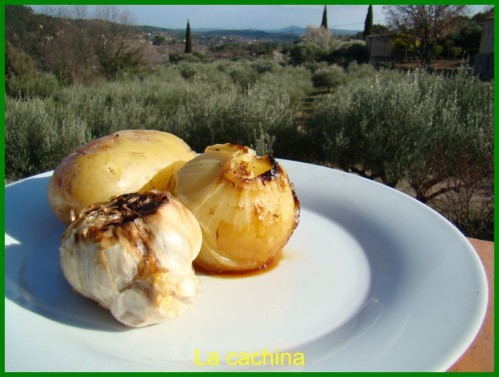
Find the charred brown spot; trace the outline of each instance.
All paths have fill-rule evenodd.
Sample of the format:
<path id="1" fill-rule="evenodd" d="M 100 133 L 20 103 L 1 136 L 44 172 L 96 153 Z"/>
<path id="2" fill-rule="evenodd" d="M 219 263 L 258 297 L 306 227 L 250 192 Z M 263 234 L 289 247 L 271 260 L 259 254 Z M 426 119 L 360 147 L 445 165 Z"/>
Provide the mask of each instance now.
<path id="1" fill-rule="evenodd" d="M 250 170 L 248 170 L 248 167 L 246 162 L 241 161 L 239 165 L 239 171 L 241 175 L 246 176 L 250 175 Z"/>
<path id="2" fill-rule="evenodd" d="M 126 194 L 111 199 L 107 207 L 109 211 L 115 211 L 121 215 L 121 222 L 133 221 L 135 218 L 145 216 L 155 212 L 160 205 L 169 200 L 167 194 L 159 191 L 149 191 L 149 192 Z"/>
<path id="3" fill-rule="evenodd" d="M 92 238 L 114 226 L 125 224 L 153 213 L 164 203 L 169 203 L 169 197 L 165 192 L 159 191 L 148 191 L 148 192 L 124 194 L 116 197 L 111 198 L 106 202 L 91 205 L 82 210 L 76 215 L 75 226 L 84 225 L 88 225 L 80 235 L 83 240 L 88 237 Z"/>
<path id="4" fill-rule="evenodd" d="M 295 219 L 294 230 L 298 226 L 300 218 L 301 212 L 301 206 L 298 198 L 295 191 L 294 186 L 295 185 L 291 184 L 291 189 L 293 197 L 295 209 Z"/>
<path id="5" fill-rule="evenodd" d="M 275 180 L 279 180 L 283 172 L 282 168 L 272 155 L 267 155 L 269 156 L 256 157 L 257 163 L 261 165 L 262 163 L 265 164 L 265 169 L 257 168 L 251 162 L 245 161 L 236 161 L 232 164 L 228 164 L 225 168 L 225 170 L 220 177 L 220 179 L 226 179 L 232 183 L 234 188 L 239 190 L 244 189 L 238 185 L 241 183 L 251 183 L 257 181 L 264 184 Z M 263 171 L 264 172 L 257 175 L 255 170 Z"/>
<path id="6" fill-rule="evenodd" d="M 258 178 L 264 183 L 271 181 L 278 178 L 280 175 L 282 169 L 279 164 L 275 159 L 273 156 L 269 155 L 267 156 L 266 156 L 268 160 L 271 165 L 271 169 L 259 175 Z"/>

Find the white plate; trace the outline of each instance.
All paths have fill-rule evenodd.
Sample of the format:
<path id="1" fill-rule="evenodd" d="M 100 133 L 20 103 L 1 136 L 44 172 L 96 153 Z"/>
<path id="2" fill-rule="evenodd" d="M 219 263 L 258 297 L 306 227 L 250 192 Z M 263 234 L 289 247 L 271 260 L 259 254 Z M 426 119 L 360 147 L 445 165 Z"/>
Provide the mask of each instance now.
<path id="1" fill-rule="evenodd" d="M 473 248 L 457 229 L 428 207 L 399 192 L 374 182 L 332 169 L 296 162 L 283 160 L 301 202 L 301 222 L 284 251 L 284 256 L 275 268 L 265 273 L 242 278 L 201 277 L 201 289 L 193 308 L 181 317 L 159 325 L 138 329 L 125 328 L 94 303 L 74 293 L 59 271 L 58 246 L 63 227 L 52 214 L 47 203 L 46 191 L 51 172 L 17 182 L 5 187 L 5 245 L 5 319 L 6 323 L 5 360 L 6 371 L 238 371 L 251 369 L 287 371 L 443 371 L 450 367 L 468 347 L 480 329 L 487 307 L 487 285 L 483 266 Z"/>

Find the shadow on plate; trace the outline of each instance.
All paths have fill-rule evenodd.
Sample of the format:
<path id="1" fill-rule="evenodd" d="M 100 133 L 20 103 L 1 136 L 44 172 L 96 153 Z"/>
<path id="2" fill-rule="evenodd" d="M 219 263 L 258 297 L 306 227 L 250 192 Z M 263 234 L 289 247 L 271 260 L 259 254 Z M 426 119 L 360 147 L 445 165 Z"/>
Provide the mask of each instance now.
<path id="1" fill-rule="evenodd" d="M 6 298 L 31 311 L 54 321 L 77 327 L 105 331 L 125 331 L 130 329 L 114 319 L 109 312 L 93 301 L 77 294 L 66 281 L 59 267 L 59 251 L 60 237 L 66 227 L 52 214 L 47 197 L 47 188 L 50 177 L 41 175 L 30 178 L 5 187 L 5 293 Z"/>

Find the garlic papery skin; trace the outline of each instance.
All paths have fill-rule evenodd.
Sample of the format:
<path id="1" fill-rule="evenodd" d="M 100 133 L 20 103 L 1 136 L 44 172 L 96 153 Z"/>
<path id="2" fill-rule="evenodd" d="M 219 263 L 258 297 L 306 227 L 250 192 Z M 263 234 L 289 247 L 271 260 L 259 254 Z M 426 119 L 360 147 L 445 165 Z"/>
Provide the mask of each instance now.
<path id="1" fill-rule="evenodd" d="M 82 295 L 91 298 L 110 311 L 115 318 L 128 326 L 139 327 L 157 323 L 179 316 L 191 307 L 198 290 L 199 278 L 195 275 L 192 263 L 200 251 L 202 235 L 198 222 L 189 210 L 177 200 L 165 192 L 159 191 L 149 191 L 113 197 L 105 202 L 92 205 L 80 211 L 62 236 L 60 250 L 60 264 L 64 275 L 73 288 Z"/>
<path id="2" fill-rule="evenodd" d="M 203 242 L 201 250 L 194 262 L 195 266 L 209 272 L 217 273 L 254 270 L 264 268 L 273 261 L 287 243 L 299 221 L 300 205 L 286 171 L 272 156 L 259 157 L 254 150 L 247 147 L 231 144 L 218 144 L 206 148 L 205 152 L 188 162 L 172 176 L 169 186 L 170 192 L 186 206 L 190 209 L 200 224 L 203 236 Z"/>

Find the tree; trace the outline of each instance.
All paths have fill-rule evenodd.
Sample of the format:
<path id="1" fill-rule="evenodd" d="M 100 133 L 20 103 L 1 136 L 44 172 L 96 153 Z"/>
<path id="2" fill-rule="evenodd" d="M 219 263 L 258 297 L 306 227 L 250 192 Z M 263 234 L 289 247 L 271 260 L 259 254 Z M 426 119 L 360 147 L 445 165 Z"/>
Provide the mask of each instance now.
<path id="1" fill-rule="evenodd" d="M 185 38 L 185 53 L 192 53 L 192 40 L 190 24 L 189 19 L 187 22 Z"/>
<path id="2" fill-rule="evenodd" d="M 322 27 L 308 27 L 306 31 L 301 35 L 299 44 L 298 42 L 295 47 L 291 49 L 290 54 L 291 60 L 293 64 L 299 64 L 321 60 L 329 54 L 340 42 L 334 39 L 332 35 L 328 31 L 328 30 Z"/>
<path id="3" fill-rule="evenodd" d="M 166 44 L 166 38 L 163 36 L 159 35 L 155 35 L 151 40 L 151 43 L 156 46 L 160 46 Z"/>
<path id="4" fill-rule="evenodd" d="M 321 27 L 327 30 L 328 28 L 327 12 L 327 8 L 328 7 L 324 6 L 323 14 L 322 18 Z"/>
<path id="5" fill-rule="evenodd" d="M 373 24 L 373 9 L 372 5 L 369 5 L 367 14 L 366 16 L 364 29 L 363 38 L 366 39 L 366 37 L 372 34 Z"/>
<path id="6" fill-rule="evenodd" d="M 139 42 L 139 33 L 132 16 L 127 10 L 122 10 L 115 6 L 98 6 L 95 11 L 95 19 L 90 27 L 89 34 L 91 35 L 94 45 L 94 51 L 103 74 L 108 78 L 113 78 L 121 69 L 134 69 L 140 66 L 144 55 L 144 45 Z"/>
<path id="7" fill-rule="evenodd" d="M 423 67 L 428 67 L 432 61 L 438 42 L 440 41 L 460 27 L 460 23 L 467 10 L 466 6 L 462 5 L 392 5 L 383 7 L 384 9 L 389 26 L 403 36 L 407 36 L 412 40 L 408 41 L 417 53 Z"/>

